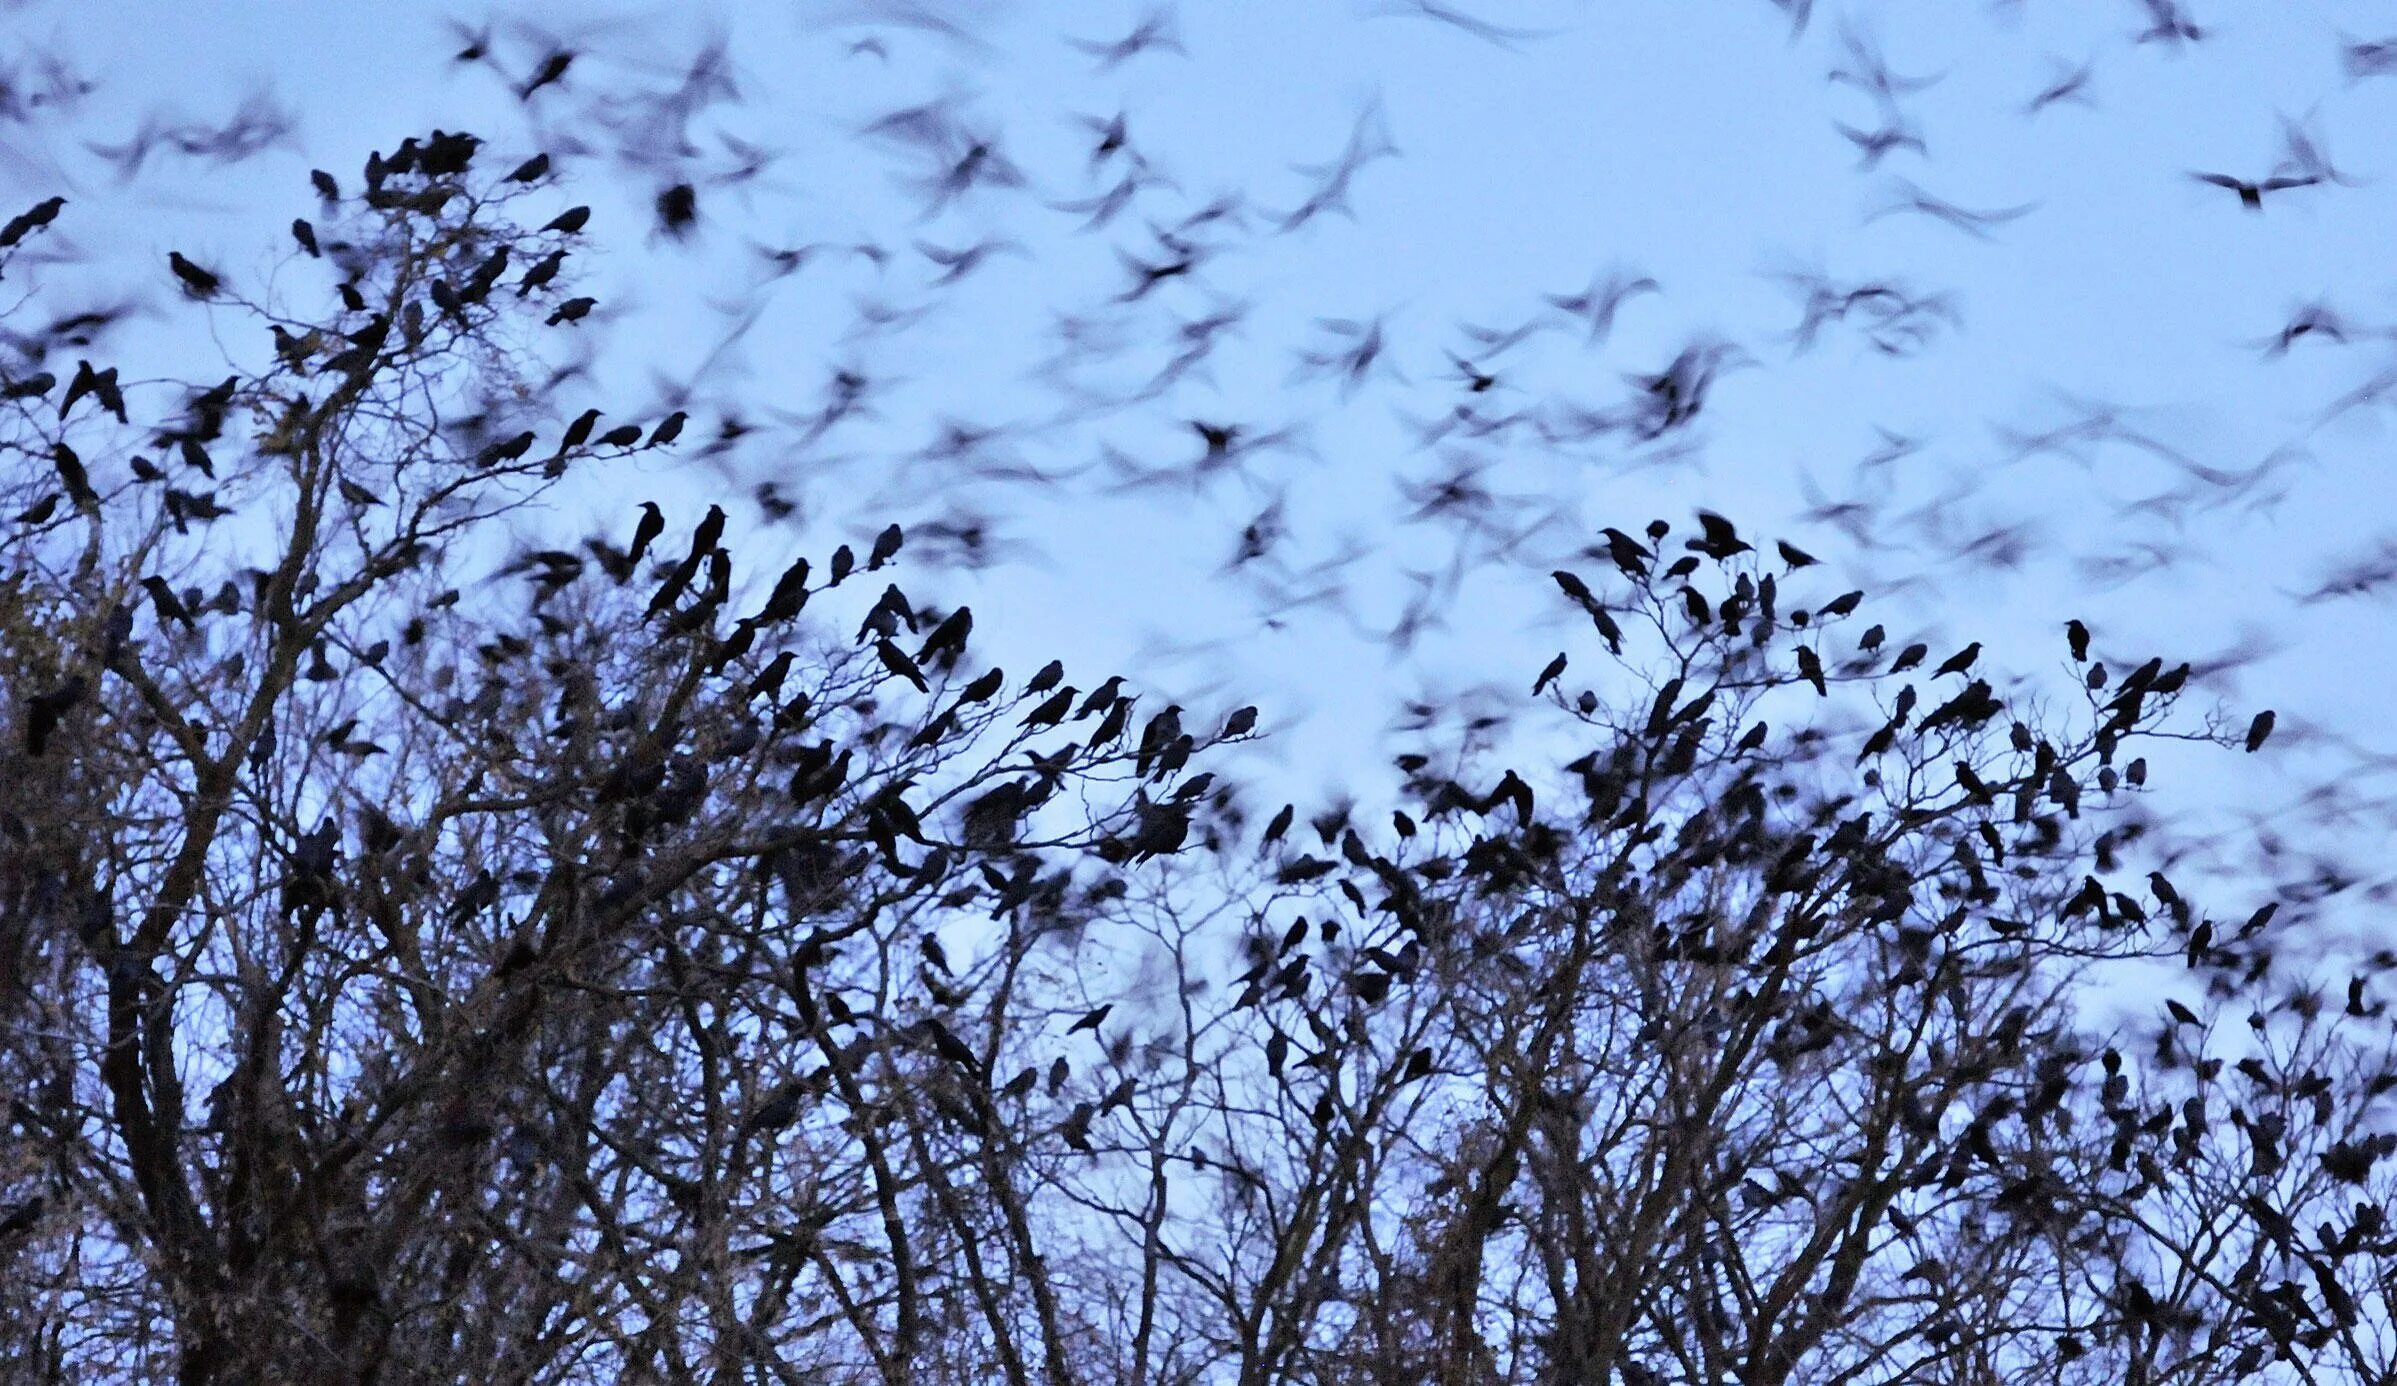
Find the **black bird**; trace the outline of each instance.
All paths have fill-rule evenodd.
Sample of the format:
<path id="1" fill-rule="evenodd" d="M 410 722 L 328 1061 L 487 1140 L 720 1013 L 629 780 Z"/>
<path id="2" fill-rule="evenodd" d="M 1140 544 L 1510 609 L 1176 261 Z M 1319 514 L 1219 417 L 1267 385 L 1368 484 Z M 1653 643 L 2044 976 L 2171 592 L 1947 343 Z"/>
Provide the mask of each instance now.
<path id="1" fill-rule="evenodd" d="M 1975 641 L 1969 644 L 1940 665 L 1934 672 L 1935 677 L 1942 676 L 1953 673 L 1962 673 L 1969 669 L 1976 660 L 1981 650 L 1980 642 Z"/>
<path id="2" fill-rule="evenodd" d="M 1100 71 L 1108 71 L 1143 52 L 1153 49 L 1182 53 L 1186 52 L 1174 31 L 1175 13 L 1169 8 L 1161 7 L 1153 10 L 1121 38 L 1107 41 L 1068 39 L 1068 43 L 1098 59 Z"/>
<path id="3" fill-rule="evenodd" d="M 777 697 L 795 661 L 795 652 L 786 650 L 781 652 L 762 670 L 754 677 L 744 692 L 744 701 L 752 701 L 761 696 L 772 698 Z"/>
<path id="4" fill-rule="evenodd" d="M 513 436 L 487 445 L 477 455 L 477 464 L 486 468 L 520 459 L 528 452 L 536 437 L 532 430 L 523 430 Z"/>
<path id="5" fill-rule="evenodd" d="M 1753 547 L 1739 538 L 1731 522 L 1723 516 L 1710 511 L 1700 510 L 1697 515 L 1703 531 L 1702 538 L 1686 541 L 1685 547 L 1720 561 L 1749 550 Z"/>
<path id="6" fill-rule="evenodd" d="M 2245 751 L 2253 754 L 2261 748 L 2272 733 L 2276 719 L 2274 711 L 2268 709 L 2257 714 L 2251 723 L 2245 738 Z"/>
<path id="7" fill-rule="evenodd" d="M 149 593 L 161 622 L 172 621 L 183 626 L 187 630 L 196 630 L 196 620 L 167 582 L 159 575 L 150 575 L 140 580 L 140 585 Z"/>
<path id="8" fill-rule="evenodd" d="M 549 172 L 551 165 L 550 155 L 546 152 L 541 152 L 524 161 L 506 176 L 505 182 L 528 183 L 537 181 Z"/>
<path id="9" fill-rule="evenodd" d="M 601 414 L 599 409 L 591 407 L 570 423 L 561 438 L 558 450 L 560 456 L 585 443 L 590 437 Z"/>
<path id="10" fill-rule="evenodd" d="M 338 183 L 330 174 L 322 170 L 311 170 L 310 182 L 322 201 L 328 204 L 336 203 L 341 199 Z"/>
<path id="11" fill-rule="evenodd" d="M 662 420 L 648 439 L 646 446 L 652 448 L 669 445 L 680 436 L 688 417 L 684 411 L 676 410 Z"/>
<path id="12" fill-rule="evenodd" d="M 561 269 L 566 253 L 562 250 L 552 252 L 527 269 L 517 285 L 517 294 L 521 298 L 553 281 Z"/>
<path id="13" fill-rule="evenodd" d="M 67 201 L 62 197 L 53 195 L 13 218 L 0 227 L 0 249 L 10 248 L 18 244 L 34 230 L 45 228 L 53 222 Z"/>
<path id="14" fill-rule="evenodd" d="M 2067 622 L 2066 630 L 2072 657 L 2075 662 L 2086 662 L 2090 639 L 2090 633 L 2085 624 L 2077 619 Z"/>
<path id="15" fill-rule="evenodd" d="M 917 688 L 919 692 L 929 693 L 929 684 L 918 665 L 886 637 L 878 637 L 876 641 L 876 653 L 883 666 L 894 674 L 905 679 Z"/>
<path id="16" fill-rule="evenodd" d="M 1025 716 L 1022 724 L 1027 728 L 1037 728 L 1055 725 L 1062 721 L 1071 709 L 1074 692 L 1073 687 L 1067 686 L 1057 690 Z"/>
<path id="17" fill-rule="evenodd" d="M 692 555 L 694 559 L 713 551 L 721 540 L 728 518 L 721 506 L 711 505 L 694 532 Z"/>
<path id="18" fill-rule="evenodd" d="M 640 425 L 629 423 L 612 428 L 598 439 L 599 446 L 617 448 L 630 448 L 640 442 L 643 431 Z"/>
<path id="19" fill-rule="evenodd" d="M 637 522 L 631 545 L 627 553 L 627 562 L 637 565 L 646 554 L 653 541 L 664 531 L 665 523 L 661 510 L 655 502 L 644 502 L 641 506 L 641 517 Z"/>
<path id="20" fill-rule="evenodd" d="M 322 253 L 314 229 L 310 223 L 303 218 L 295 218 L 291 224 L 291 232 L 298 245 L 311 257 L 320 257 Z"/>
<path id="21" fill-rule="evenodd" d="M 660 193 L 656 200 L 656 209 L 661 229 L 668 235 L 679 239 L 687 235 L 697 218 L 695 187 L 688 183 L 678 183 Z"/>
<path id="22" fill-rule="evenodd" d="M 808 559 L 801 557 L 791 564 L 777 581 L 756 620 L 762 624 L 775 624 L 797 616 L 805 605 L 809 594 L 806 585 L 809 572 Z"/>
<path id="23" fill-rule="evenodd" d="M 546 321 L 547 326 L 578 322 L 587 316 L 596 305 L 596 299 L 587 295 L 568 300 L 558 305 Z"/>
<path id="24" fill-rule="evenodd" d="M 221 277 L 193 263 L 178 251 L 171 251 L 168 257 L 170 268 L 190 297 L 205 300 L 213 297 L 221 287 Z"/>
<path id="25" fill-rule="evenodd" d="M 1144 777 L 1148 774 L 1150 765 L 1181 735 L 1180 706 L 1176 704 L 1169 706 L 1152 718 L 1144 729 L 1136 759 L 1136 773 Z"/>
<path id="26" fill-rule="evenodd" d="M 2223 174 L 2193 171 L 2188 175 L 2197 181 L 2236 192 L 2242 205 L 2251 212 L 2261 212 L 2262 198 L 2265 193 L 2316 185 L 2323 181 L 2320 175 L 2279 176 L 2251 182 Z"/>
<path id="27" fill-rule="evenodd" d="M 1637 581 L 1647 576 L 1649 562 L 1653 555 L 1629 535 L 1614 527 L 1606 527 L 1601 532 L 1607 541 L 1608 558 L 1627 576 Z"/>
<path id="28" fill-rule="evenodd" d="M 962 653 L 972 628 L 972 615 L 970 607 L 960 606 L 941 621 L 926 637 L 918 653 L 918 660 L 933 662 L 939 668 L 943 661 L 952 666 L 957 656 Z"/>
<path id="29" fill-rule="evenodd" d="M 575 54 L 570 51 L 561 49 L 551 53 L 518 91 L 520 100 L 528 100 L 538 91 L 561 80 L 566 74 L 575 59 Z"/>
<path id="30" fill-rule="evenodd" d="M 592 211 L 587 205 L 580 205 L 563 212 L 539 229 L 543 232 L 552 232 L 569 235 L 578 234 L 587 223 Z"/>
<path id="31" fill-rule="evenodd" d="M 90 684 L 85 676 L 77 674 L 69 677 L 57 688 L 47 693 L 35 695 L 28 699 L 28 709 L 23 731 L 23 743 L 27 754 L 37 758 L 43 755 L 61 719 L 87 696 Z"/>
<path id="32" fill-rule="evenodd" d="M 1113 1003 L 1106 1003 L 1099 1006 L 1076 1020 L 1067 1030 L 1068 1035 L 1084 1031 L 1095 1031 L 1111 1012 L 1113 1008 Z"/>
<path id="33" fill-rule="evenodd" d="M 452 134 L 436 129 L 418 154 L 417 170 L 427 177 L 453 177 L 466 172 L 476 151 L 484 142 L 478 137 L 464 132 Z"/>
<path id="34" fill-rule="evenodd" d="M 96 371 L 88 360 L 79 360 L 76 371 L 59 406 L 59 419 L 63 422 L 74 404 L 86 396 L 96 399 L 104 410 L 112 414 L 122 423 L 129 422 L 116 366 L 103 371 Z"/>
<path id="35" fill-rule="evenodd" d="M 63 441 L 52 446 L 53 462 L 68 496 L 79 506 L 97 505 L 98 497 L 90 483 L 88 474 L 76 452 Z"/>
<path id="36" fill-rule="evenodd" d="M 870 550 L 867 565 L 869 571 L 878 569 L 895 557 L 903 541 L 903 531 L 898 524 L 892 523 L 878 534 Z"/>
<path id="37" fill-rule="evenodd" d="M 56 375 L 45 371 L 20 380 L 10 381 L 0 377 L 0 399 L 10 401 L 40 398 L 57 385 Z"/>

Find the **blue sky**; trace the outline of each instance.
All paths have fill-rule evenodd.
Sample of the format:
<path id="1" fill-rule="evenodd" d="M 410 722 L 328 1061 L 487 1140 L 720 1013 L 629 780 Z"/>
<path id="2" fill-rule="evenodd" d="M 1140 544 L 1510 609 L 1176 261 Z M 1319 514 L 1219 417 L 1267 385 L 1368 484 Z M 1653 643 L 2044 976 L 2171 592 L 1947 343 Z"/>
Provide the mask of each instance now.
<path id="1" fill-rule="evenodd" d="M 711 500 L 773 482 L 810 523 L 764 527 L 744 553 L 769 578 L 786 552 L 977 510 L 1025 547 L 971 572 L 914 549 L 910 590 L 976 606 L 984 654 L 1024 669 L 1059 652 L 1084 688 L 1122 667 L 1174 697 L 1265 703 L 1275 762 L 1301 786 L 1383 753 L 1387 709 L 1407 697 L 1485 682 L 1519 693 L 1558 647 L 1577 651 L 1573 686 L 1598 660 L 1544 575 L 1605 525 L 1714 508 L 1823 556 L 1822 597 L 1854 584 L 1889 592 L 1891 626 L 1986 639 L 2004 668 L 2054 672 L 2066 617 L 2090 619 L 2105 650 L 2199 657 L 2266 630 L 2280 652 L 2208 687 L 2238 712 L 2278 705 L 2290 750 L 2272 767 L 2204 761 L 2200 796 L 2262 806 L 2353 767 L 2347 751 L 2304 745 L 2309 725 L 2388 753 L 2381 671 L 2397 660 L 2378 599 L 2291 600 L 2382 538 L 2393 509 L 2386 404 L 2334 405 L 2393 366 L 2388 131 L 2397 127 L 2397 78 L 2349 81 L 2342 43 L 2380 37 L 2354 5 L 2204 2 L 2201 43 L 2140 42 L 2145 4 L 1819 5 L 1803 32 L 1766 0 L 1471 5 L 1472 14 L 1545 35 L 1501 45 L 1399 9 L 1335 4 L 941 5 L 945 33 L 896 4 L 677 6 L 669 13 L 530 6 L 490 14 L 496 67 L 446 61 L 484 11 L 284 4 L 13 7 L 14 89 L 37 85 L 33 54 L 55 52 L 97 85 L 69 111 L 48 103 L 14 128 L 0 176 L 17 203 L 64 191 L 75 209 L 59 232 L 89 284 L 146 282 L 164 304 L 163 252 L 180 247 L 246 283 L 310 291 L 281 228 L 311 207 L 309 166 L 354 180 L 366 152 L 438 125 L 483 133 L 502 160 L 550 149 L 566 179 L 550 198 L 598 207 L 580 290 L 601 298 L 599 370 L 560 401 L 655 415 L 678 380 L 707 426 L 731 410 L 758 429 L 716 462 L 656 459 L 555 496 L 558 523 L 628 529 L 636 501 L 657 498 L 685 525 Z M 1523 426 L 1483 444 L 1425 447 L 1411 426 L 1466 397 L 1446 351 L 1473 352 L 1461 326 L 1555 325 L 1483 360 L 1513 408 L 1614 407 L 1687 346 L 1724 350 L 1703 415 L 1657 442 L 1556 443 Z M 887 112 L 947 95 L 958 127 L 993 140 L 1024 177 L 925 212 L 913 153 L 858 131 Z M 129 184 L 83 144 L 125 142 L 154 111 L 168 128 L 219 125 L 254 91 L 294 118 L 290 137 L 236 164 L 161 149 Z M 1792 274 L 1899 285 L 1935 304 L 1888 355 L 1850 319 L 1798 350 Z M 1147 375 L 1178 325 L 1239 308 L 1209 365 L 1156 397 L 1088 400 L 1039 372 L 1068 313 L 1099 346 L 1072 377 L 1101 393 Z M 1151 232 L 1237 190 L 1247 210 L 1199 272 L 1126 305 L 1123 255 L 1155 256 Z M 1472 471 L 1520 525 L 1550 515 L 1497 563 L 1413 512 L 1405 488 Z M 1051 206 L 1100 191 L 1079 117 L 1121 112 L 1158 182 L 1101 230 Z M 1195 458 L 1194 419 L 1297 432 L 1232 472 L 1120 492 L 1110 454 L 1145 472 Z M 2284 129 L 2310 131 L 2347 183 L 2276 192 L 2258 215 L 2190 171 L 2262 178 L 2285 159 Z M 1297 354 L 1331 340 L 1319 319 L 1385 323 L 1388 352 L 1356 389 L 1297 369 Z M 1864 167 L 1849 137 L 1892 118 L 1858 76 L 1874 50 L 1900 78 L 1936 78 L 1894 105 L 1921 142 Z M 1655 278 L 1599 341 L 1546 303 L 1612 271 Z M 1394 150 L 1357 171 L 1342 212 L 1271 230 L 1355 135 Z M 876 412 L 802 446 L 803 424 L 842 365 L 877 379 Z M 701 89 L 679 146 L 651 117 L 713 39 L 738 97 Z M 2030 208 L 1984 237 L 1889 208 L 1908 184 L 1970 209 Z M 1158 12 L 1181 43 L 1105 68 L 1071 41 L 1117 38 Z M 653 233 L 649 200 L 678 178 L 698 182 L 702 223 L 687 243 Z M 992 431 L 978 454 L 1019 474 L 993 481 L 926 451 L 953 421 Z M 1289 533 L 1269 560 L 1225 577 L 1240 530 L 1279 502 Z M 2349 340 L 2260 350 L 2314 299 L 2334 308 Z M 556 41 L 580 54 L 565 82 L 522 103 L 508 91 Z M 1421 593 L 1442 621 L 1402 656 L 1377 639 Z M 953 286 L 922 250 L 1008 242 Z M 2038 452 L 2022 440 L 2103 412 L 2112 434 Z M 1843 500 L 1877 508 L 1861 545 L 1807 509 Z M 763 289 L 754 245 L 820 247 Z M 2086 62 L 2088 103 L 2025 104 Z M 2241 496 L 2191 478 L 2270 463 Z M 860 337 L 858 302 L 900 315 Z M 191 319 L 173 351 L 216 350 Z M 1341 595 L 1279 612 L 1274 593 Z M 2006 548 L 2011 568 L 1958 557 Z"/>

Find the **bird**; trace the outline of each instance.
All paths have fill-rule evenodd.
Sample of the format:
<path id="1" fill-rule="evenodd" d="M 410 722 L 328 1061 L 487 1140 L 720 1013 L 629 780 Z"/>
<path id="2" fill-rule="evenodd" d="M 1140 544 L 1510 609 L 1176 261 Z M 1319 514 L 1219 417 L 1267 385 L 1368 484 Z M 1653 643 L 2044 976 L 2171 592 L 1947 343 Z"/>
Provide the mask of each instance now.
<path id="1" fill-rule="evenodd" d="M 126 406 L 119 382 L 118 368 L 113 366 L 104 371 L 96 370 L 88 360 L 78 360 L 76 372 L 58 406 L 58 418 L 64 422 L 75 403 L 86 397 L 94 398 L 106 412 L 114 415 L 121 424 L 129 422 Z"/>
<path id="2" fill-rule="evenodd" d="M 2243 207 L 2252 212 L 2260 213 L 2263 208 L 2262 197 L 2267 193 L 2316 185 L 2324 181 L 2320 175 L 2276 176 L 2253 182 L 2217 173 L 2192 171 L 2188 176 L 2197 181 L 2236 192 Z"/>
<path id="3" fill-rule="evenodd" d="M 1971 668 L 1981 652 L 1981 643 L 1977 641 L 1970 643 L 1941 664 L 1934 672 L 1934 677 L 1944 676 L 1950 674 L 1960 674 Z"/>
<path id="4" fill-rule="evenodd" d="M 527 101 L 537 92 L 563 79 L 577 56 L 571 50 L 559 49 L 547 55 L 533 73 L 517 91 L 520 100 Z"/>
<path id="5" fill-rule="evenodd" d="M 2256 714 L 2246 733 L 2244 744 L 2246 751 L 2251 754 L 2261 749 L 2273 731 L 2276 718 L 2275 711 L 2268 709 Z"/>
<path id="6" fill-rule="evenodd" d="M 921 692 L 930 693 L 929 684 L 919 666 L 887 637 L 878 637 L 875 642 L 877 657 L 887 670 L 909 682 Z"/>
<path id="7" fill-rule="evenodd" d="M 696 189 L 688 182 L 674 185 L 659 193 L 655 205 L 660 227 L 668 236 L 679 239 L 686 236 L 697 220 Z"/>
<path id="8" fill-rule="evenodd" d="M 13 248 L 34 231 L 48 227 L 53 223 L 66 204 L 64 196 L 53 195 L 7 221 L 0 229 L 0 249 Z"/>
<path id="9" fill-rule="evenodd" d="M 1751 551 L 1752 546 L 1739 538 L 1731 521 L 1715 512 L 1700 510 L 1697 515 L 1703 531 L 1703 537 L 1687 541 L 1685 547 L 1718 560 L 1727 559 L 1739 553 Z"/>
<path id="10" fill-rule="evenodd" d="M 1074 691 L 1070 685 L 1059 689 L 1023 717 L 1023 725 L 1027 728 L 1037 728 L 1055 725 L 1063 721 L 1072 705 Z"/>
<path id="11" fill-rule="evenodd" d="M 62 440 L 52 446 L 53 463 L 68 497 L 80 507 L 96 506 L 99 498 L 91 485 L 87 471 L 76 451 Z"/>
<path id="12" fill-rule="evenodd" d="M 516 291 L 518 297 L 522 298 L 552 282 L 561 270 L 566 254 L 563 250 L 553 251 L 531 266 L 519 280 Z"/>
<path id="13" fill-rule="evenodd" d="M 665 527 L 665 521 L 660 507 L 654 502 L 643 502 L 640 508 L 642 514 L 637 522 L 631 545 L 627 552 L 627 562 L 637 565 L 646 553 L 655 539 L 661 535 Z"/>
<path id="14" fill-rule="evenodd" d="M 213 298 L 223 285 L 220 276 L 194 263 L 178 251 L 170 251 L 168 257 L 170 268 L 188 296 L 203 300 Z"/>
<path id="15" fill-rule="evenodd" d="M 557 452 L 560 457 L 585 443 L 590 437 L 602 412 L 598 408 L 589 408 L 572 420 L 561 437 Z"/>

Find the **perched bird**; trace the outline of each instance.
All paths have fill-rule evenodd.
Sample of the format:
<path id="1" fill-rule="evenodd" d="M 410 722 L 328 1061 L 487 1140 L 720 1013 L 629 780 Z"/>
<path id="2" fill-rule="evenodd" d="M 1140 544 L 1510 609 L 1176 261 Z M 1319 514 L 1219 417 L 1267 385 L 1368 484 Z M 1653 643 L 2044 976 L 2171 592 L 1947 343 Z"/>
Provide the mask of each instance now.
<path id="1" fill-rule="evenodd" d="M 663 533 L 665 522 L 661 509 L 655 502 L 643 502 L 640 508 L 641 512 L 627 555 L 627 563 L 637 565 L 646 554 L 654 540 Z"/>
<path id="2" fill-rule="evenodd" d="M 214 298 L 223 283 L 218 275 L 194 263 L 178 251 L 170 251 L 168 257 L 170 268 L 188 296 L 203 300 Z"/>
<path id="3" fill-rule="evenodd" d="M 1981 652 L 1981 644 L 1977 640 L 1963 647 L 1934 670 L 1934 677 L 1963 673 L 1971 668 Z"/>

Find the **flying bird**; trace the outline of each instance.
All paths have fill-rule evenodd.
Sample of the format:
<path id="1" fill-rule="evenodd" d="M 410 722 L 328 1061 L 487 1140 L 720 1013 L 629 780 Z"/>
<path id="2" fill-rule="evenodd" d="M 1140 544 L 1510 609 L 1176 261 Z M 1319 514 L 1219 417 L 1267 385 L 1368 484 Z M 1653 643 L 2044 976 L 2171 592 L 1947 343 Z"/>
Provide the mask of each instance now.
<path id="1" fill-rule="evenodd" d="M 2251 212 L 2262 212 L 2263 196 L 2268 193 L 2316 185 L 2324 181 L 2320 175 L 2276 176 L 2253 182 L 2218 173 L 2191 171 L 2188 176 L 2197 181 L 2235 192 L 2243 206 Z"/>

